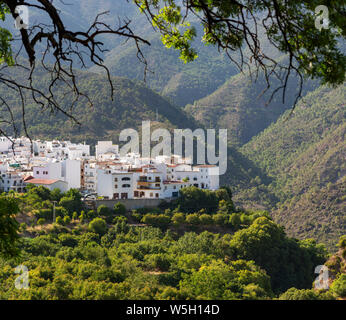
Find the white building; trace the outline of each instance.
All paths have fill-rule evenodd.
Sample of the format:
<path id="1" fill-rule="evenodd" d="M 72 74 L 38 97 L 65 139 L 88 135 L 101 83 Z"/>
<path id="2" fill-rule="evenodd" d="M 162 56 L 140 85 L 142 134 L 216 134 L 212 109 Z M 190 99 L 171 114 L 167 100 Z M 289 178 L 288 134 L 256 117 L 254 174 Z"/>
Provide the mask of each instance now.
<path id="1" fill-rule="evenodd" d="M 108 156 L 109 157 L 118 157 L 119 153 L 119 146 L 117 145 L 113 145 L 112 141 L 98 141 L 98 143 L 96 146 L 96 157 L 97 159 L 101 157 L 102 156 L 104 157 L 106 153 L 106 160 Z"/>
<path id="2" fill-rule="evenodd" d="M 58 189 L 63 192 L 69 191 L 68 190 L 68 183 L 65 181 L 54 179 L 41 179 L 29 178 L 24 181 L 25 185 L 32 184 L 36 186 L 43 186 L 49 189 L 50 190 Z"/>
<path id="3" fill-rule="evenodd" d="M 179 196 L 179 190 L 188 186 L 195 186 L 202 189 L 217 190 L 219 186 L 219 168 L 214 165 L 203 165 L 193 166 L 191 159 L 183 158 L 177 155 L 167 156 L 158 156 L 154 158 L 144 158 L 135 152 L 119 157 L 119 145 L 115 145 L 110 141 L 99 141 L 96 146 L 96 157 L 90 155 L 90 146 L 85 144 L 75 144 L 68 141 L 49 141 L 35 140 L 31 142 L 28 138 L 11 139 L 0 137 L 0 175 L 3 179 L 0 183 L 0 189 L 6 191 L 13 190 L 21 192 L 29 181 L 33 182 L 37 185 L 43 185 L 51 189 L 58 188 L 63 191 L 73 188 L 86 192 L 95 193 L 100 196 L 110 199 L 158 199 L 173 198 Z"/>

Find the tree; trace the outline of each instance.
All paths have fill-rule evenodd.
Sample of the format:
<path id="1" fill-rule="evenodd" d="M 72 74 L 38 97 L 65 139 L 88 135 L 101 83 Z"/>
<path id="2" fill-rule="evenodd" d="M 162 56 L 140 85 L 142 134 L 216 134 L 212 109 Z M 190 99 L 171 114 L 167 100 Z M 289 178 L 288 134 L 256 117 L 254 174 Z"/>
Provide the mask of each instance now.
<path id="1" fill-rule="evenodd" d="M 292 287 L 303 289 L 311 287 L 314 277 L 313 271 L 315 266 L 323 264 L 326 259 L 326 253 L 325 249 L 311 240 L 304 240 L 299 242 L 286 236 L 282 228 L 266 217 L 257 218 L 248 228 L 236 232 L 230 242 L 231 247 L 234 252 L 234 259 L 238 259 L 253 260 L 259 266 L 265 269 L 269 276 L 271 277 L 272 287 L 275 292 L 282 292 Z"/>
<path id="2" fill-rule="evenodd" d="M 229 220 L 229 215 L 221 213 L 216 213 L 218 214 L 213 215 L 213 220 L 216 225 L 222 225 L 220 226 L 227 224 Z"/>
<path id="3" fill-rule="evenodd" d="M 188 224 L 197 225 L 200 223 L 199 216 L 198 214 L 194 213 L 195 214 L 190 214 L 186 216 L 186 221 Z"/>
<path id="4" fill-rule="evenodd" d="M 105 221 L 101 218 L 94 218 L 89 224 L 89 230 L 100 235 L 104 235 L 107 231 L 107 225 Z"/>
<path id="5" fill-rule="evenodd" d="M 80 212 L 81 211 L 83 207 L 83 203 L 81 200 L 81 195 L 78 190 L 74 189 L 70 189 L 60 200 L 59 205 L 63 207 L 67 210 L 70 215 L 72 215 L 74 211 Z"/>
<path id="6" fill-rule="evenodd" d="M 134 0 L 137 5 L 146 15 L 154 28 L 161 33 L 163 44 L 168 48 L 173 47 L 181 52 L 180 58 L 185 62 L 193 61 L 198 55 L 192 44 L 198 35 L 192 21 L 196 19 L 203 28 L 202 41 L 208 44 L 215 45 L 221 50 L 225 51 L 229 58 L 234 63 L 242 70 L 246 67 L 258 74 L 259 70 L 264 73 L 269 88 L 271 75 L 280 79 L 281 85 L 274 90 L 273 94 L 282 89 L 283 101 L 285 98 L 285 89 L 290 76 L 295 75 L 299 78 L 300 90 L 295 101 L 300 97 L 304 76 L 321 79 L 321 82 L 335 85 L 343 83 L 345 77 L 346 57 L 337 45 L 337 40 L 346 36 L 346 28 L 344 22 L 345 8 L 342 1 L 328 2 L 329 20 L 329 27 L 321 30 L 315 26 L 316 16 L 315 9 L 322 3 L 318 0 L 300 1 L 255 1 L 248 0 L 240 1 L 218 0 L 186 0 L 181 3 L 175 0 Z M 284 64 L 274 60 L 272 56 L 266 54 L 265 45 L 260 39 L 260 32 L 264 32 L 270 44 L 278 50 L 288 56 Z M 277 72 L 283 73 L 281 77 Z"/>
<path id="7" fill-rule="evenodd" d="M 301 289 L 301 290 L 294 288 L 290 288 L 284 293 L 280 295 L 279 300 L 333 300 L 335 299 L 330 293 L 326 292 L 320 292 L 316 290 L 310 289 Z"/>
<path id="8" fill-rule="evenodd" d="M 211 215 L 205 214 L 203 214 L 199 216 L 199 220 L 202 225 L 209 225 L 213 224 L 213 219 Z"/>
<path id="9" fill-rule="evenodd" d="M 19 253 L 19 247 L 18 249 L 19 241 L 19 223 L 16 221 L 15 216 L 19 211 L 18 203 L 17 199 L 1 195 L 0 198 L 0 256 L 9 257 L 17 256 Z"/>
<path id="10" fill-rule="evenodd" d="M 186 187 L 180 190 L 180 197 L 178 200 L 178 204 L 184 212 L 188 212 L 190 213 L 198 211 L 204 209 L 207 211 L 213 211 L 217 210 L 218 206 L 218 199 L 215 191 L 205 190 L 192 186 Z"/>
<path id="11" fill-rule="evenodd" d="M 126 213 L 126 209 L 125 205 L 121 204 L 123 203 L 117 202 L 114 206 L 114 213 L 117 215 L 125 215 Z"/>
<path id="12" fill-rule="evenodd" d="M 214 260 L 208 265 L 203 265 L 198 270 L 194 270 L 191 275 L 185 275 L 183 280 L 180 284 L 180 288 L 187 291 L 189 295 L 192 299 L 207 299 L 218 300 L 222 299 L 226 300 L 231 299 L 261 299 L 270 298 L 272 294 L 270 286 L 270 279 L 263 270 L 259 268 L 252 262 L 241 260 L 237 261 L 233 261 L 228 265 L 219 260 Z"/>
<path id="13" fill-rule="evenodd" d="M 329 19 L 329 28 L 320 30 L 315 27 L 315 8 L 322 3 L 318 0 L 267 1 L 191 0 L 134 0 L 134 2 L 147 17 L 152 26 L 162 35 L 162 41 L 164 45 L 180 51 L 182 61 L 187 62 L 197 59 L 197 53 L 192 45 L 197 36 L 195 24 L 203 28 L 202 41 L 207 45 L 214 45 L 226 53 L 230 60 L 242 70 L 246 68 L 257 78 L 259 71 L 263 72 L 269 89 L 271 76 L 279 79 L 281 85 L 273 90 L 272 95 L 281 90 L 284 99 L 289 76 L 297 76 L 299 80 L 299 91 L 296 101 L 300 98 L 304 76 L 321 79 L 322 83 L 334 85 L 342 83 L 345 78 L 345 56 L 338 46 L 338 39 L 344 39 L 346 32 L 344 23 L 345 9 L 342 1 L 328 1 Z M 113 87 L 108 68 L 102 63 L 105 50 L 103 37 L 111 35 L 134 41 L 139 61 L 143 62 L 147 72 L 147 63 L 141 49 L 141 45 L 150 45 L 149 41 L 135 34 L 131 27 L 131 21 L 125 18 L 115 28 L 106 23 L 103 18 L 106 12 L 98 15 L 87 30 L 71 30 L 63 21 L 61 12 L 53 1 L 45 0 L 34 0 L 29 2 L 21 0 L 0 0 L 0 19 L 23 27 L 23 22 L 17 10 L 18 6 L 23 4 L 48 20 L 45 24 L 37 24 L 20 29 L 19 46 L 19 52 L 13 52 L 11 45 L 14 38 L 6 28 L 0 28 L 0 61 L 3 65 L 1 70 L 6 70 L 9 66 L 18 68 L 29 76 L 29 82 L 14 81 L 7 72 L 0 73 L 0 83 L 17 93 L 22 99 L 23 114 L 25 114 L 25 96 L 28 92 L 38 105 L 62 113 L 79 124 L 71 111 L 76 101 L 83 98 L 91 105 L 91 99 L 79 90 L 75 65 L 79 63 L 82 67 L 87 67 L 87 62 L 104 69 L 110 84 L 110 91 L 113 98 Z M 71 105 L 63 107 L 58 103 L 53 89 L 58 82 L 70 89 L 73 96 Z M 40 89 L 30 80 L 38 66 L 50 74 L 50 81 L 44 89 Z M 269 43 L 279 51 L 288 57 L 282 61 L 277 61 L 264 49 Z M 11 108 L 3 97 L 0 101 L 5 105 L 15 133 L 19 130 L 12 117 Z M 22 50 L 28 58 L 28 65 L 18 62 L 16 58 Z M 24 116 L 22 120 L 24 132 L 28 135 Z M 7 134 L 0 128 L 2 134 Z M 265 35 L 263 40 L 260 33 Z"/>
<path id="14" fill-rule="evenodd" d="M 46 220 L 43 218 L 41 218 L 37 220 L 37 225 L 40 225 L 41 226 L 45 224 Z"/>
<path id="15" fill-rule="evenodd" d="M 332 285 L 331 286 L 331 291 L 337 295 L 338 296 L 344 298 L 346 297 L 346 274 L 341 274 L 340 277 L 333 281 Z"/>
<path id="16" fill-rule="evenodd" d="M 100 216 L 107 216 L 111 215 L 111 211 L 108 207 L 104 205 L 100 205 L 97 209 L 97 214 Z"/>
<path id="17" fill-rule="evenodd" d="M 184 223 L 185 221 L 185 215 L 182 213 L 176 212 L 178 213 L 174 213 L 173 217 L 171 219 L 174 225 L 179 225 Z"/>

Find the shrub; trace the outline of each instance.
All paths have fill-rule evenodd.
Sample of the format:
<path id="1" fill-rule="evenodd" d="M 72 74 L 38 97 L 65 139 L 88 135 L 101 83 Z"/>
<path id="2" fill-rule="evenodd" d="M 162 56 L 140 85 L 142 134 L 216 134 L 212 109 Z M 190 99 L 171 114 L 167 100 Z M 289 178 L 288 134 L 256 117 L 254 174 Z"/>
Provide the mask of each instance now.
<path id="1" fill-rule="evenodd" d="M 333 298 L 331 294 L 330 293 L 321 291 L 321 292 L 317 291 L 313 289 L 301 289 L 291 288 L 279 296 L 279 300 L 332 300 Z"/>
<path id="2" fill-rule="evenodd" d="M 37 225 L 41 225 L 45 224 L 46 220 L 44 218 L 40 218 L 39 220 L 38 218 Z"/>
<path id="3" fill-rule="evenodd" d="M 55 210 L 56 217 L 61 216 L 59 217 L 63 217 L 67 215 L 68 215 L 68 211 L 63 207 L 59 206 L 60 207 L 56 207 Z"/>
<path id="4" fill-rule="evenodd" d="M 114 214 L 119 215 L 125 215 L 126 213 L 126 209 L 125 205 L 121 204 L 123 203 L 117 202 L 114 206 Z"/>
<path id="5" fill-rule="evenodd" d="M 41 209 L 40 212 L 40 218 L 42 218 L 46 220 L 51 220 L 53 217 L 53 213 L 51 209 Z"/>
<path id="6" fill-rule="evenodd" d="M 118 217 L 114 217 L 112 221 L 113 224 L 117 224 L 118 222 L 121 223 L 119 222 L 124 222 L 126 223 L 128 219 L 126 217 L 122 216 L 116 216 Z"/>
<path id="7" fill-rule="evenodd" d="M 234 213 L 230 215 L 229 222 L 231 226 L 237 229 L 237 227 L 238 229 L 241 223 L 240 215 L 238 213 Z"/>
<path id="8" fill-rule="evenodd" d="M 140 222 L 143 216 L 142 215 L 142 214 L 135 212 L 133 214 L 132 212 L 132 217 L 138 222 Z"/>
<path id="9" fill-rule="evenodd" d="M 24 222 L 20 224 L 20 230 L 21 232 L 25 232 L 27 228 L 27 224 Z"/>
<path id="10" fill-rule="evenodd" d="M 146 224 L 149 224 L 153 226 L 159 227 L 163 227 L 167 226 L 170 222 L 171 221 L 170 217 L 167 216 L 163 214 L 158 215 L 152 214 L 147 214 L 142 218 L 142 222 Z"/>
<path id="11" fill-rule="evenodd" d="M 180 197 L 177 201 L 177 204 L 181 206 L 184 210 L 189 213 L 196 212 L 203 208 L 211 212 L 217 210 L 218 206 L 218 199 L 215 192 L 210 190 L 205 190 L 192 186 L 190 187 L 185 187 L 180 190 Z"/>
<path id="12" fill-rule="evenodd" d="M 346 274 L 342 274 L 338 279 L 334 280 L 334 281 L 331 286 L 331 291 L 337 295 L 338 296 L 344 298 L 346 297 Z"/>
<path id="13" fill-rule="evenodd" d="M 229 220 L 229 216 L 227 214 L 219 213 L 214 215 L 213 216 L 213 220 L 216 225 L 222 225 L 220 226 L 227 224 Z"/>
<path id="14" fill-rule="evenodd" d="M 98 213 L 93 210 L 89 210 L 85 215 L 85 218 L 92 220 L 93 219 L 97 217 L 98 217 Z"/>
<path id="15" fill-rule="evenodd" d="M 60 234 L 58 238 L 63 246 L 72 247 L 72 248 L 78 245 L 78 240 L 73 236 L 69 234 Z"/>
<path id="16" fill-rule="evenodd" d="M 89 230 L 100 235 L 104 235 L 107 231 L 107 226 L 106 221 L 101 218 L 94 218 L 89 224 Z"/>
<path id="17" fill-rule="evenodd" d="M 63 219 L 64 225 L 66 225 L 70 224 L 71 220 L 72 219 L 68 216 L 65 216 Z"/>
<path id="18" fill-rule="evenodd" d="M 79 219 L 78 218 L 78 214 L 75 210 L 72 215 L 72 219 L 75 220 Z"/>
<path id="19" fill-rule="evenodd" d="M 339 241 L 338 246 L 343 249 L 344 248 L 346 248 L 346 235 L 345 235 L 341 237 Z"/>
<path id="20" fill-rule="evenodd" d="M 63 225 L 63 218 L 61 216 L 57 216 L 56 219 L 56 223 L 60 225 Z"/>
<path id="21" fill-rule="evenodd" d="M 170 261 L 169 256 L 166 254 L 158 253 L 160 254 L 153 254 L 147 255 L 145 256 L 145 260 L 148 264 L 150 268 L 162 271 L 164 272 L 169 270 L 171 262 L 170 264 Z"/>
<path id="22" fill-rule="evenodd" d="M 213 224 L 213 219 L 210 215 L 206 214 L 202 214 L 199 218 L 201 224 L 205 225 L 209 225 Z"/>
<path id="23" fill-rule="evenodd" d="M 186 216 L 186 222 L 189 224 L 198 225 L 200 222 L 198 214 L 194 213 L 195 214 L 190 214 Z"/>
<path id="24" fill-rule="evenodd" d="M 185 215 L 182 213 L 178 213 L 180 212 L 176 213 L 175 213 L 171 219 L 172 221 L 175 225 L 179 225 L 185 223 Z"/>
<path id="25" fill-rule="evenodd" d="M 79 219 L 81 223 L 85 222 L 86 218 L 85 213 L 82 213 L 79 217 Z"/>
<path id="26" fill-rule="evenodd" d="M 108 207 L 104 205 L 100 205 L 97 209 L 97 214 L 100 216 L 107 216 L 111 215 L 111 211 Z"/>

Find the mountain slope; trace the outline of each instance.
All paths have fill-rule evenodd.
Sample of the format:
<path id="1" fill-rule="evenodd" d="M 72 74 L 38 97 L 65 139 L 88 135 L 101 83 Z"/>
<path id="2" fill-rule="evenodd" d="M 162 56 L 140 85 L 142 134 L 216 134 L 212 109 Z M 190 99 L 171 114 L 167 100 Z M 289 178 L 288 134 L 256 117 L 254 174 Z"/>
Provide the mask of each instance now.
<path id="1" fill-rule="evenodd" d="M 72 94 L 65 93 L 67 88 L 58 83 L 54 88 L 56 99 L 64 110 L 70 112 L 82 125 L 77 125 L 60 112 L 52 111 L 48 109 L 42 109 L 33 102 L 30 96 L 27 97 L 25 108 L 25 118 L 29 134 L 35 139 L 62 139 L 88 143 L 93 145 L 97 140 L 112 140 L 118 143 L 121 130 L 129 128 L 136 129 L 141 137 L 141 126 L 143 120 L 150 120 L 152 130 L 159 128 L 166 128 L 170 130 L 177 128 L 183 129 L 188 128 L 193 130 L 204 127 L 181 109 L 171 104 L 163 97 L 138 82 L 118 77 L 112 77 L 114 89 L 114 101 L 111 100 L 109 83 L 104 75 L 84 71 L 78 73 L 78 86 L 80 91 L 88 95 L 93 103 L 93 107 L 89 107 L 87 99 L 79 99 L 73 109 L 69 110 L 73 98 Z M 244 187 L 251 184 L 252 179 L 257 176 L 270 184 L 270 181 L 265 174 L 243 155 L 233 148 L 228 148 L 228 169 L 226 174 L 221 177 L 221 184 L 234 187 L 240 185 Z M 0 96 L 4 98 L 12 109 L 20 134 L 24 134 L 23 126 L 21 122 L 22 112 L 19 96 L 5 86 L 0 85 Z M 43 91 L 47 89 L 49 78 L 43 69 L 37 68 L 34 77 L 34 82 Z M 11 67 L 12 77 L 25 84 L 28 75 L 21 71 Z M 0 118 L 5 119 L 9 117 L 6 106 L 2 105 L 0 109 Z M 11 134 L 11 126 L 5 123 L 1 123 L 1 129 Z"/>
<path id="2" fill-rule="evenodd" d="M 230 140 L 233 145 L 241 145 L 247 142 L 254 136 L 263 130 L 274 121 L 286 110 L 292 108 L 298 90 L 297 79 L 293 78 L 288 82 L 285 104 L 282 100 L 282 91 L 277 92 L 271 103 L 267 106 L 267 103 L 273 90 L 279 86 L 279 82 L 273 78 L 271 82 L 271 90 L 261 96 L 262 92 L 266 87 L 266 83 L 262 73 L 256 82 L 252 81 L 250 77 L 245 74 L 239 74 L 232 77 L 222 86 L 212 94 L 198 101 L 193 105 L 186 106 L 185 110 L 192 115 L 197 120 L 209 127 L 226 128 L 229 130 Z M 311 82 L 307 82 L 304 89 L 303 94 L 315 87 Z"/>
<path id="3" fill-rule="evenodd" d="M 278 208 L 274 213 L 274 218 L 286 227 L 289 234 L 298 237 L 314 237 L 325 242 L 330 245 L 338 237 L 346 232 L 345 201 L 345 178 L 346 168 L 345 164 L 346 152 L 345 131 L 346 133 L 345 84 L 335 89 L 321 87 L 306 96 L 298 105 L 293 115 L 287 112 L 277 121 L 241 148 L 241 152 L 272 178 L 272 182 L 265 187 L 281 201 L 277 204 L 271 203 Z M 249 201 L 249 196 L 246 190 L 239 192 L 238 201 Z"/>

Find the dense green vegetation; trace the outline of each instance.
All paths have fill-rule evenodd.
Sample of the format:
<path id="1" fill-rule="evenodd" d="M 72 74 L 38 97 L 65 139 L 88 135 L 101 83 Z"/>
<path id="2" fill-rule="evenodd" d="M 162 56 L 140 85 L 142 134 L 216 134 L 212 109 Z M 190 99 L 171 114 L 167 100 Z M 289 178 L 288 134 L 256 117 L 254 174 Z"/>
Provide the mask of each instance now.
<path id="1" fill-rule="evenodd" d="M 85 208 L 77 191 L 73 190 L 63 194 L 55 190 L 51 192 L 45 188 L 32 186 L 26 194 L 3 195 L 4 202 L 15 200 L 21 209 L 17 216 L 21 230 L 20 253 L 17 257 L 0 259 L 1 299 L 276 299 L 301 299 L 333 299 L 344 296 L 344 278 L 339 276 L 337 272 L 332 291 L 316 291 L 311 289 L 316 265 L 322 264 L 327 258 L 327 253 L 323 246 L 312 240 L 299 241 L 286 236 L 282 228 L 273 222 L 267 212 L 236 212 L 226 188 L 214 195 L 219 201 L 217 211 L 211 210 L 210 202 L 206 200 L 202 209 L 195 213 L 185 213 L 180 211 L 186 200 L 173 204 L 171 209 L 159 208 L 125 212 L 123 205 L 117 204 L 113 210 L 101 205 L 96 211 Z M 14 287 L 16 275 L 13 268 L 19 264 L 25 265 L 29 271 L 29 290 L 19 290 Z M 57 223 L 51 224 L 52 200 L 59 202 L 56 209 Z M 201 197 L 194 188 L 185 188 L 185 198 Z M 210 217 L 209 224 L 220 231 L 208 231 L 204 216 Z M 161 219 L 161 224 L 157 225 L 155 220 L 146 219 L 150 215 Z M 344 242 L 341 238 L 339 250 L 344 250 Z M 207 193 L 203 196 L 213 202 L 212 196 Z M 134 224 L 135 219 L 141 221 L 142 225 Z M 193 214 L 197 219 L 187 220 Z M 214 218 L 221 214 L 223 219 Z M 39 219 L 46 219 L 40 224 Z"/>
<path id="2" fill-rule="evenodd" d="M 272 92 L 272 88 L 262 95 L 267 85 L 263 74 L 260 74 L 256 82 L 245 73 L 235 75 L 227 81 L 217 90 L 211 94 L 197 101 L 192 105 L 187 105 L 184 110 L 197 120 L 202 123 L 207 127 L 214 128 L 227 128 L 229 136 L 229 144 L 239 146 L 247 142 L 278 119 L 284 112 L 292 107 L 298 90 L 296 78 L 288 82 L 286 102 L 282 102 L 282 96 L 276 94 L 272 101 L 268 104 Z M 313 89 L 317 85 L 311 82 L 307 82 L 304 90 L 303 95 Z M 279 82 L 273 80 L 271 84 L 273 89 L 280 84 Z"/>
<path id="3" fill-rule="evenodd" d="M 94 104 L 91 108 L 86 99 L 78 100 L 71 112 L 80 123 L 80 128 L 61 113 L 47 108 L 40 109 L 28 95 L 25 104 L 25 117 L 29 133 L 33 138 L 52 139 L 56 138 L 91 143 L 105 139 L 117 142 L 121 130 L 127 128 L 140 129 L 141 121 L 151 119 L 153 128 L 229 128 L 228 171 L 220 180 L 234 190 L 234 202 L 211 193 L 207 195 L 195 190 L 171 206 L 167 205 L 157 210 L 134 212 L 128 217 L 120 206 L 112 210 L 100 207 L 97 211 L 84 209 L 76 191 L 63 195 L 56 192 L 50 195 L 44 190 L 30 190 L 24 198 L 27 204 L 26 210 L 32 220 L 24 222 L 31 228 L 50 233 L 46 228 L 52 220 L 52 201 L 58 201 L 56 227 L 69 226 L 69 232 L 81 228 L 81 234 L 91 231 L 101 237 L 106 236 L 113 225 L 126 234 L 132 230 L 126 222 L 150 225 L 164 231 L 171 229 L 181 237 L 186 230 L 198 233 L 205 231 L 226 234 L 250 229 L 258 217 L 266 217 L 285 227 L 288 236 L 303 239 L 312 237 L 332 250 L 336 250 L 336 240 L 346 231 L 345 208 L 345 85 L 333 90 L 325 87 L 316 88 L 318 82 L 305 82 L 304 97 L 291 116 L 291 108 L 298 89 L 296 79 L 291 78 L 288 84 L 285 104 L 281 100 L 280 92 L 266 108 L 270 92 L 259 98 L 266 85 L 262 73 L 254 84 L 246 74 L 238 74 L 225 56 L 195 40 L 193 46 L 199 50 L 199 59 L 185 66 L 178 58 L 179 53 L 163 47 L 158 35 L 153 33 L 144 16 L 140 16 L 136 8 L 127 1 L 73 1 L 74 11 L 79 13 L 78 21 L 71 13 L 70 7 L 57 3 L 67 24 L 74 30 L 83 29 L 92 22 L 96 13 L 111 8 L 111 14 L 105 17 L 107 23 L 113 23 L 116 16 L 126 16 L 133 20 L 134 30 L 151 41 L 151 46 L 142 48 L 150 69 L 155 73 L 147 72 L 147 83 L 140 83 L 144 75 L 144 65 L 138 62 L 136 46 L 130 42 L 123 44 L 121 40 L 105 37 L 106 47 L 111 50 L 104 58 L 113 75 L 114 100 L 110 100 L 110 87 L 103 74 L 97 74 L 97 68 L 79 74 L 79 89 L 88 94 Z M 16 203 L 0 198 L 0 230 L 9 230 L 8 242 L 0 247 L 2 255 L 15 254 L 17 237 L 12 231 L 17 227 L 10 215 L 16 212 Z M 19 98 L 5 86 L 0 87 L 0 96 L 9 103 L 21 135 L 24 131 L 21 121 L 22 109 Z M 73 98 L 60 83 L 56 83 L 53 90 L 62 107 L 69 106 Z M 43 90 L 50 81 L 47 75 L 39 66 L 33 76 L 34 83 Z M 309 289 L 293 289 L 282 297 L 324 297 Z M 8 132 L 12 128 L 8 123 L 9 115 L 6 104 L 0 105 L 1 128 Z M 28 83 L 29 71 L 7 70 L 20 84 Z M 274 58 L 283 59 L 268 43 L 261 32 L 260 41 Z M 285 285 L 277 270 L 271 270 L 270 278 L 274 286 Z M 235 276 L 236 265 L 229 274 L 224 269 L 224 265 L 215 263 L 214 267 L 227 278 Z M 292 241 L 283 246 L 287 251 L 296 250 L 296 244 Z M 190 288 L 188 292 L 191 296 L 200 295 L 202 291 Z M 340 292 L 344 279 L 335 282 L 336 292 Z M 255 255 L 243 257 L 239 250 L 239 259 L 251 258 L 260 266 Z M 9 59 L 8 50 L 0 59 Z M 257 267 L 243 266 L 255 272 Z M 203 278 L 203 274 L 195 274 L 196 279 Z M 271 246 L 281 254 L 281 248 Z M 273 81 L 272 88 L 279 84 Z M 211 271 L 206 267 L 205 275 Z M 131 80 L 115 76 L 123 76 Z M 198 207 L 193 199 L 197 199 Z"/>
<path id="4" fill-rule="evenodd" d="M 241 148 L 242 153 L 250 159 L 272 179 L 271 183 L 259 182 L 257 188 L 253 189 L 251 193 L 247 190 L 242 191 L 236 196 L 247 202 L 255 195 L 254 201 L 261 201 L 255 196 L 263 189 L 276 196 L 278 203 L 272 202 L 269 206 L 278 208 L 273 213 L 274 218 L 279 224 L 284 225 L 289 235 L 301 238 L 314 237 L 330 246 L 339 237 L 344 234 L 346 229 L 345 212 L 345 176 L 345 107 L 345 85 L 333 90 L 323 87 L 319 88 L 304 98 L 297 107 L 292 116 L 289 110 L 278 120 Z"/>

